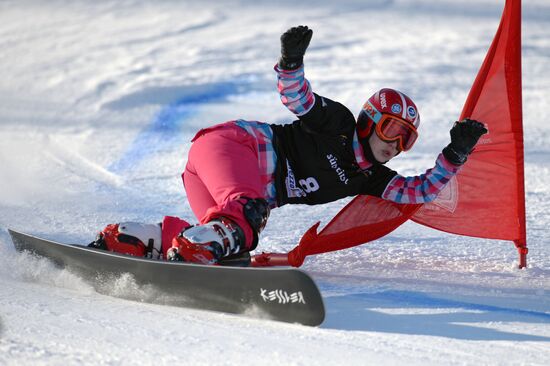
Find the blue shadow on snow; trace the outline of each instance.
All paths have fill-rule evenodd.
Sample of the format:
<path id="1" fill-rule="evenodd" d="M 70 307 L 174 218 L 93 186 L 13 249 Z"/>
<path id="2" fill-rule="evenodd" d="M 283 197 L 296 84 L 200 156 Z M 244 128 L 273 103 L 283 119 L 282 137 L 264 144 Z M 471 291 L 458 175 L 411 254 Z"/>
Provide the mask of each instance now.
<path id="1" fill-rule="evenodd" d="M 439 298 L 420 292 L 390 290 L 373 293 L 365 293 L 340 296 L 330 296 L 325 298 L 325 303 L 327 310 L 327 317 L 321 328 L 369 331 L 390 333 L 438 336 L 457 339 L 475 340 L 550 341 L 550 337 L 540 336 L 529 334 L 508 332 L 486 328 L 482 323 L 503 323 L 510 322 L 533 323 L 545 323 L 550 325 L 550 313 L 501 307 Z M 423 309 L 420 312 L 414 309 Z"/>
<path id="2" fill-rule="evenodd" d="M 237 91 L 237 85 L 229 82 L 202 85 L 189 88 L 184 96 L 162 108 L 149 124 L 137 136 L 120 158 L 109 166 L 108 170 L 115 173 L 123 173 L 148 157 L 160 152 L 171 150 L 175 144 L 183 143 L 180 139 L 181 127 L 192 115 L 196 113 L 200 105 L 216 101 L 223 100 Z M 128 108 L 128 106 L 142 103 L 146 100 L 150 102 L 155 100 L 160 101 L 179 91 L 170 87 L 151 91 L 139 92 L 112 103 L 107 107 L 118 109 Z"/>

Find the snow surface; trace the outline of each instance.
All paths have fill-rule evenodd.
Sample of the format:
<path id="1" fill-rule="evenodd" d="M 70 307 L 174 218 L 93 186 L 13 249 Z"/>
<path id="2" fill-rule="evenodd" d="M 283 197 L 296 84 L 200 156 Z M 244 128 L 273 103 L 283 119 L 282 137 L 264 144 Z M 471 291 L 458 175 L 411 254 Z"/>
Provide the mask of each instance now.
<path id="1" fill-rule="evenodd" d="M 317 328 L 166 306 L 160 297 L 124 276 L 96 291 L 76 276 L 47 262 L 14 252 L 7 227 L 66 242 L 88 243 L 105 224 L 122 221 L 158 222 L 163 215 L 177 215 L 194 222 L 180 179 L 192 135 L 201 127 L 236 118 L 282 123 L 294 120 L 278 99 L 273 68 L 279 53 L 279 35 L 290 26 L 307 23 L 315 32 L 306 60 L 306 73 L 315 91 L 357 109 L 374 90 L 387 86 L 404 90 L 416 100 L 422 115 L 421 138 L 414 150 L 390 163 L 403 174 L 417 174 L 431 166 L 438 151 L 448 142 L 448 129 L 458 114 L 498 25 L 504 1 L 425 0 L 255 1 L 51 1 L 0 1 L 0 313 L 0 365 L 81 364 L 337 365 L 394 364 L 425 365 L 550 364 L 550 249 L 547 229 L 550 224 L 550 73 L 550 5 L 547 0 L 524 0 L 523 21 L 524 112 L 529 269 L 517 270 L 517 253 L 511 242 L 453 236 L 410 223 L 375 243 L 308 259 L 303 268 L 317 280 L 326 300 L 327 320 Z M 260 250 L 279 251 L 291 249 L 307 229 L 319 219 L 326 223 L 348 200 L 320 206 L 287 206 L 274 211 L 260 243 Z"/>

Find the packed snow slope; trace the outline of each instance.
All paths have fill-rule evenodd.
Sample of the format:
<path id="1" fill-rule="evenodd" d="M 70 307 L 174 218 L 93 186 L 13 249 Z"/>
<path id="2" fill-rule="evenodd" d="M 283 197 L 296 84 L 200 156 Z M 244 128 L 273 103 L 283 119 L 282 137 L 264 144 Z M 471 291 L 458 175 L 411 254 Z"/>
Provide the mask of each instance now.
<path id="1" fill-rule="evenodd" d="M 393 87 L 404 91 L 415 99 L 422 115 L 421 137 L 413 151 L 399 156 L 389 165 L 403 174 L 418 174 L 431 167 L 439 151 L 449 142 L 448 130 L 458 115 L 499 23 L 504 0 L 446 0 L 236 1 L 6 1 L 0 2 L 0 365 L 50 364 L 329 365 L 397 364 L 422 365 L 550 364 L 550 137 L 550 4 L 545 0 L 523 1 L 523 67 L 526 191 L 529 256 L 529 268 L 518 271 L 516 250 L 510 242 L 454 236 L 409 223 L 377 242 L 308 259 L 303 268 L 317 280 L 326 300 L 327 319 L 317 328 L 167 306 L 159 296 L 124 276 L 96 290 L 83 280 L 46 262 L 15 251 L 6 230 L 10 228 L 65 242 L 88 243 L 105 224 L 123 221 L 159 222 L 163 215 L 176 215 L 195 222 L 180 181 L 192 135 L 202 127 L 237 118 L 287 124 L 295 118 L 279 102 L 273 68 L 279 53 L 279 35 L 292 25 L 307 24 L 315 31 L 306 59 L 306 74 L 316 92 L 344 103 L 357 112 L 366 98 L 380 87 Z M 292 248 L 308 228 L 318 220 L 326 223 L 348 200 L 320 206 L 287 206 L 273 211 L 258 250 L 283 251 Z"/>

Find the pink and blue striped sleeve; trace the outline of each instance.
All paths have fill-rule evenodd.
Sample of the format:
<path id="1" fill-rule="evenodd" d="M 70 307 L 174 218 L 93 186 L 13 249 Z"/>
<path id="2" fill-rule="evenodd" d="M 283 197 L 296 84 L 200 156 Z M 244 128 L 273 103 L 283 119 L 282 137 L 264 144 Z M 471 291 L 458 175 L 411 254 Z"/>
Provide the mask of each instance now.
<path id="1" fill-rule="evenodd" d="M 313 93 L 309 82 L 304 75 L 304 68 L 303 64 L 299 69 L 289 71 L 289 70 L 281 70 L 277 64 L 274 68 L 277 73 L 278 81 L 278 89 L 282 103 L 293 113 L 298 116 L 304 115 L 310 111 L 313 106 L 315 101 L 315 97 Z"/>
<path id="2" fill-rule="evenodd" d="M 437 158 L 435 167 L 428 170 L 423 174 L 419 176 L 404 177 L 398 174 L 389 182 L 383 193 L 381 198 L 401 204 L 416 204 L 425 203 L 433 201 L 446 185 L 456 174 L 460 170 L 460 166 L 456 166 L 447 161 L 441 153 Z"/>

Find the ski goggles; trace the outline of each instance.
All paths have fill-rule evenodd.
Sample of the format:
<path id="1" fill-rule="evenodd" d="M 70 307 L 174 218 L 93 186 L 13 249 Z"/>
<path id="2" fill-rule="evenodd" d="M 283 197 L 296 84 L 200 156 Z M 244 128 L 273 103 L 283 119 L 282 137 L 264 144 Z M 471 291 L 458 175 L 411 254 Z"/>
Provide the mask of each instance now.
<path id="1" fill-rule="evenodd" d="M 415 142 L 418 136 L 415 126 L 404 120 L 388 114 L 381 114 L 381 117 L 376 124 L 375 130 L 378 137 L 385 142 L 391 142 L 398 141 L 397 148 L 401 151 L 407 151 L 411 149 Z"/>

